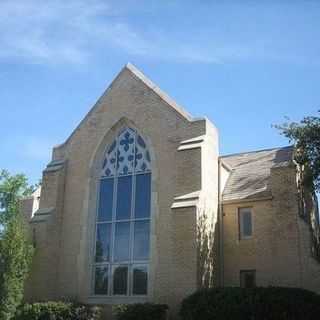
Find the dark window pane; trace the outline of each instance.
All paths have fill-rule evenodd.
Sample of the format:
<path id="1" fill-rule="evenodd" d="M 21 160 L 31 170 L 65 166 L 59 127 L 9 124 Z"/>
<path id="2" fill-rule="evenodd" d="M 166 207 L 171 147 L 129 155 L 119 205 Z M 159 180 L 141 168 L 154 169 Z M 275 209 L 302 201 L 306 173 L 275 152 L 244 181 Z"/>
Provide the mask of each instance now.
<path id="1" fill-rule="evenodd" d="M 146 295 L 147 293 L 147 286 L 148 278 L 147 267 L 143 266 L 139 266 L 141 267 L 134 267 L 133 270 L 133 294 L 136 295 Z"/>
<path id="2" fill-rule="evenodd" d="M 246 271 L 240 271 L 240 286 L 243 288 L 254 288 L 256 285 L 256 279 L 255 270 L 250 270 Z"/>
<path id="3" fill-rule="evenodd" d="M 128 222 L 117 222 L 115 226 L 115 232 L 114 253 L 114 261 L 118 262 L 123 261 L 128 261 L 129 259 L 129 250 L 130 228 L 130 223 Z"/>
<path id="4" fill-rule="evenodd" d="M 132 187 L 132 176 L 125 176 L 127 177 L 122 177 L 118 178 L 117 189 L 117 201 L 116 218 L 117 220 L 130 219 L 131 213 L 131 209 Z"/>
<path id="5" fill-rule="evenodd" d="M 143 174 L 141 175 L 137 175 L 136 178 L 136 182 L 135 203 L 135 218 L 142 218 L 149 217 L 150 215 L 151 190 L 151 174 Z"/>
<path id="6" fill-rule="evenodd" d="M 115 267 L 113 277 L 113 294 L 116 295 L 127 295 L 128 277 L 128 267 L 126 266 L 117 266 L 119 267 Z"/>
<path id="7" fill-rule="evenodd" d="M 243 215 L 243 231 L 244 235 L 249 236 L 252 234 L 252 228 L 251 217 L 251 213 L 249 212 L 245 212 Z"/>
<path id="8" fill-rule="evenodd" d="M 148 260 L 149 256 L 149 245 L 150 225 L 149 221 L 136 221 L 134 224 L 134 248 L 133 259 L 136 260 Z"/>
<path id="9" fill-rule="evenodd" d="M 240 227 L 241 237 L 243 237 L 243 238 L 252 236 L 252 218 L 251 209 L 249 208 L 241 208 L 239 212 L 240 222 Z"/>
<path id="10" fill-rule="evenodd" d="M 107 223 L 109 224 L 99 224 L 97 225 L 96 246 L 96 262 L 110 261 L 111 239 L 111 224 Z"/>
<path id="11" fill-rule="evenodd" d="M 95 270 L 95 286 L 94 290 L 95 294 L 100 294 L 107 295 L 108 293 L 108 267 L 106 266 L 102 266 L 100 267 L 96 267 Z"/>
<path id="12" fill-rule="evenodd" d="M 114 179 L 102 179 L 100 182 L 99 204 L 98 213 L 98 221 L 111 221 L 112 217 L 113 196 L 113 185 Z"/>

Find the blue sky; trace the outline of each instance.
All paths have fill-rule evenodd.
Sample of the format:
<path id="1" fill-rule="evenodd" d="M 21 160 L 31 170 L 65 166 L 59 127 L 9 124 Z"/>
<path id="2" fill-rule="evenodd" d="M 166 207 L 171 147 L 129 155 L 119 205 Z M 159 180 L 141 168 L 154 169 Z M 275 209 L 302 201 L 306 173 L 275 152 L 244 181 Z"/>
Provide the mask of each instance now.
<path id="1" fill-rule="evenodd" d="M 283 122 L 286 116 L 293 120 L 298 120 L 307 115 L 315 114 L 320 107 L 320 1 L 297 1 L 212 1 L 139 0 L 134 1 L 80 0 L 0 0 L 0 111 L 1 120 L 0 133 L 1 167 L 14 172 L 25 172 L 32 183 L 38 180 L 45 165 L 50 159 L 52 146 L 63 142 L 77 125 L 123 66 L 129 61 L 133 63 L 194 116 L 207 116 L 220 130 L 221 154 L 280 146 L 289 143 L 270 125 Z"/>

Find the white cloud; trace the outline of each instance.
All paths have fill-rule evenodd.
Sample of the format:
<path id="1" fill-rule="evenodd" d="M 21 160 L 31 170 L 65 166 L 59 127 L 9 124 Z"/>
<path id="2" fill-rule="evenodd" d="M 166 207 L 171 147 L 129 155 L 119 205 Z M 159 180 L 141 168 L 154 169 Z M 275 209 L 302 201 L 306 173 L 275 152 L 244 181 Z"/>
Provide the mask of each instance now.
<path id="1" fill-rule="evenodd" d="M 167 4 L 160 8 L 159 2 L 148 1 L 149 7 L 143 2 L 129 1 L 113 2 L 106 0 L 52 0 L 48 1 L 38 0 L 1 0 L 0 5 L 0 59 L 22 59 L 32 63 L 68 63 L 81 64 L 94 60 L 95 55 L 103 53 L 107 54 L 110 48 L 120 50 L 127 54 L 161 60 L 168 60 L 177 62 L 218 63 L 259 60 L 268 61 L 284 61 L 294 63 L 309 63 L 319 59 L 314 59 L 314 52 L 308 53 L 305 49 L 308 45 L 301 46 L 295 36 L 290 39 L 286 39 L 281 32 L 271 28 L 268 24 L 260 26 L 258 14 L 267 14 L 270 21 L 281 10 L 272 6 L 259 8 L 255 6 L 247 8 L 254 21 L 250 22 L 245 14 L 242 18 L 238 12 L 245 11 L 246 6 L 223 7 L 215 5 L 215 21 L 211 24 L 205 23 L 198 25 L 178 26 L 171 30 L 166 23 L 142 27 L 128 19 L 130 10 L 135 12 L 144 10 L 149 11 L 150 7 L 160 12 L 165 8 L 169 9 Z M 230 17 L 230 21 L 219 20 L 219 10 L 225 10 L 225 18 Z M 201 6 L 193 5 L 200 11 Z M 293 30 L 291 34 L 296 34 Z"/>
<path id="2" fill-rule="evenodd" d="M 4 59 L 21 58 L 33 63 L 49 62 L 54 63 L 84 63 L 93 55 L 95 47 L 102 48 L 110 47 L 120 49 L 129 54 L 167 60 L 177 60 L 187 62 L 217 63 L 217 59 L 212 54 L 194 45 L 182 45 L 169 37 L 163 32 L 156 32 L 147 35 L 120 19 L 119 12 L 115 11 L 106 1 L 98 0 L 93 1 L 77 0 L 64 1 L 60 0 L 51 1 L 29 0 L 21 0 L 9 1 L 3 0 L 0 5 L 0 39 L 1 45 L 0 58 Z"/>
<path id="3" fill-rule="evenodd" d="M 83 1 L 79 0 L 75 1 L 52 1 L 24 0 L 6 1 L 0 2 L 0 38 L 1 44 L 0 57 L 5 58 L 23 58 L 35 63 L 44 62 L 42 61 L 55 63 L 68 62 L 80 63 L 86 61 L 89 51 L 85 48 L 89 39 L 84 33 L 80 21 L 87 24 L 95 24 L 94 18 L 107 11 L 108 7 L 104 5 L 102 1 L 95 1 L 88 5 Z"/>

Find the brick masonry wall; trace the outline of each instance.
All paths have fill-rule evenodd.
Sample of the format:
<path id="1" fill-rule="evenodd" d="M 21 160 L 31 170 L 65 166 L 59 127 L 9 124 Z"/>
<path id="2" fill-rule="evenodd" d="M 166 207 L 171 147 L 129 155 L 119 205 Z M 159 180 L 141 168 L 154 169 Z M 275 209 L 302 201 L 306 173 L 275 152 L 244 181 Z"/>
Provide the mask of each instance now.
<path id="1" fill-rule="evenodd" d="M 112 141 L 121 128 L 128 125 L 134 127 L 144 136 L 151 151 L 152 165 L 152 208 L 150 286 L 147 300 L 169 304 L 173 313 L 177 312 L 182 298 L 197 288 L 197 263 L 196 240 L 197 211 L 196 204 L 178 209 L 171 209 L 175 196 L 181 196 L 189 192 L 200 191 L 203 187 L 201 183 L 203 154 L 203 147 L 180 152 L 178 150 L 181 141 L 208 134 L 208 121 L 204 119 L 193 121 L 172 107 L 128 69 L 124 68 L 119 75 L 67 141 L 62 145 L 54 149 L 53 160 L 65 160 L 64 173 L 44 174 L 43 193 L 41 197 L 40 208 L 55 207 L 51 217 L 35 226 L 39 235 L 44 236 L 39 246 L 31 279 L 33 289 L 29 299 L 71 298 L 88 303 L 131 303 L 132 299 L 111 299 L 92 297 L 91 284 L 92 279 L 91 264 L 93 257 L 94 232 L 98 175 L 105 149 Z M 208 188 L 204 197 L 209 198 Z"/>
<path id="2" fill-rule="evenodd" d="M 242 202 L 230 204 L 223 206 L 224 216 L 224 280 L 226 286 L 240 286 L 240 280 L 239 271 L 247 269 L 256 269 L 257 286 L 279 286 L 300 287 L 318 292 L 320 292 L 320 265 L 311 255 L 310 230 L 308 224 L 299 217 L 298 196 L 296 184 L 296 167 L 280 167 L 271 170 L 271 180 L 272 200 Z M 252 207 L 253 217 L 253 238 L 239 241 L 238 213 L 238 207 Z"/>

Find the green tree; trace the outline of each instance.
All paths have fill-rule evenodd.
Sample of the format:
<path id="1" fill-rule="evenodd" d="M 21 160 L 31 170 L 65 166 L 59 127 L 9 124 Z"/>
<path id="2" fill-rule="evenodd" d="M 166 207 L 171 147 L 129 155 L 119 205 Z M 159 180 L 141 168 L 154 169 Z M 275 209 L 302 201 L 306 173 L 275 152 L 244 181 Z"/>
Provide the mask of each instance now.
<path id="1" fill-rule="evenodd" d="M 276 126 L 281 132 L 285 136 L 292 142 L 294 142 L 295 148 L 294 157 L 296 161 L 300 166 L 299 171 L 299 197 L 300 209 L 299 211 L 302 218 L 309 223 L 311 232 L 311 241 L 312 239 L 311 251 L 315 259 L 317 259 L 320 263 L 320 236 L 319 213 L 316 192 L 319 197 L 320 187 L 320 117 L 314 116 L 304 117 L 300 122 L 289 122 Z"/>
<path id="2" fill-rule="evenodd" d="M 312 188 L 316 192 L 320 192 L 320 116 L 309 116 L 304 118 L 299 122 L 287 122 L 281 125 L 274 126 L 281 131 L 281 134 L 288 138 L 295 146 L 295 159 L 298 164 L 305 167 L 304 183 L 308 188 Z"/>
<path id="3" fill-rule="evenodd" d="M 28 238 L 27 231 L 25 227 L 23 218 L 19 211 L 21 197 L 32 194 L 33 188 L 28 185 L 26 177 L 21 174 L 15 175 L 11 175 L 3 169 L 0 173 L 0 221 L 1 225 L 0 242 L 0 320 L 11 320 L 15 313 L 17 308 L 21 303 L 23 298 L 24 282 L 29 271 L 33 253 L 33 248 Z"/>

